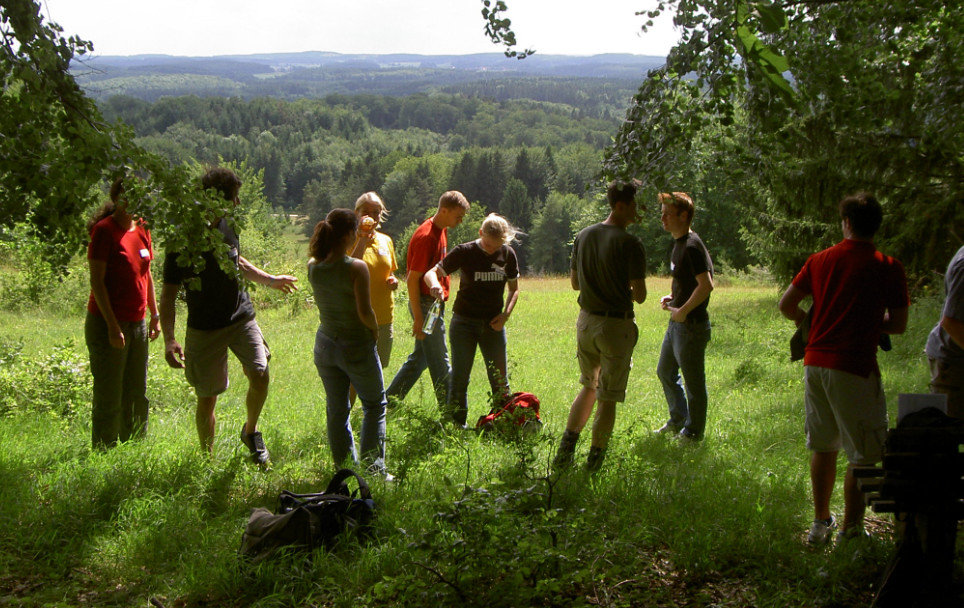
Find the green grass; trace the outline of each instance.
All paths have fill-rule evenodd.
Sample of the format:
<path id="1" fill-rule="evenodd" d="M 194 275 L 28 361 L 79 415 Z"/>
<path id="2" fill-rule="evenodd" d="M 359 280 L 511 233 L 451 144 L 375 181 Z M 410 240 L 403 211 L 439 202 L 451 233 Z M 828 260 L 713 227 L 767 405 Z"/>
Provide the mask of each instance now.
<path id="1" fill-rule="evenodd" d="M 844 606 L 866 604 L 891 552 L 892 528 L 887 518 L 870 516 L 874 537 L 859 552 L 808 550 L 802 541 L 812 516 L 803 423 L 802 367 L 789 363 L 787 343 L 793 327 L 776 312 L 777 287 L 769 285 L 723 285 L 711 296 L 712 339 L 706 356 L 710 403 L 706 441 L 689 448 L 650 433 L 666 419 L 665 404 L 654 369 L 667 318 L 656 303 L 669 289 L 668 279 L 649 279 L 650 299 L 637 309 L 640 334 L 625 403 L 619 406 L 615 432 L 603 471 L 593 478 L 579 471 L 547 478 L 547 467 L 579 382 L 574 350 L 575 294 L 562 279 L 522 280 L 520 301 L 507 329 L 512 390 L 529 390 L 542 398 L 544 433 L 523 443 L 439 432 L 427 374 L 405 402 L 388 412 L 388 461 L 397 483 L 372 482 L 379 511 L 376 541 L 364 546 L 349 542 L 330 553 L 271 560 L 253 569 L 242 567 L 235 555 L 250 508 L 274 505 L 280 490 L 320 491 L 334 471 L 325 439 L 324 394 L 310 355 L 318 316 L 304 289 L 285 300 L 258 292 L 260 322 L 272 351 L 271 392 L 260 423 L 275 462 L 267 472 L 244 463 L 236 433 L 243 420 L 244 377 L 232 358 L 232 385 L 218 403 L 218 434 L 213 458 L 199 453 L 193 419 L 193 396 L 182 376 L 164 365 L 161 342 L 153 344 L 149 385 L 152 413 L 147 438 L 101 454 L 89 449 L 89 409 L 84 403 L 71 415 L 54 414 L 37 403 L 17 403 L 0 421 L 0 604 L 31 606 L 145 606 L 151 597 L 165 606 L 559 605 L 654 606 Z M 65 343 L 83 363 L 82 314 L 50 310 L 0 314 L 0 386 L 10 399 L 19 383 L 50 384 L 56 394 L 90 384 L 84 368 L 68 376 L 29 375 L 37 366 L 10 364 L 11 345 L 23 340 L 19 361 L 38 361 Z M 935 300 L 913 304 L 909 329 L 880 360 L 892 413 L 898 392 L 926 392 L 928 374 L 921 348 L 939 309 Z M 386 376 L 390 378 L 411 349 L 410 319 L 399 304 L 394 352 Z M 478 359 L 470 388 L 470 418 L 483 413 L 487 380 Z M 843 511 L 839 482 L 832 508 Z M 583 438 L 577 457 L 584 458 L 589 440 Z"/>

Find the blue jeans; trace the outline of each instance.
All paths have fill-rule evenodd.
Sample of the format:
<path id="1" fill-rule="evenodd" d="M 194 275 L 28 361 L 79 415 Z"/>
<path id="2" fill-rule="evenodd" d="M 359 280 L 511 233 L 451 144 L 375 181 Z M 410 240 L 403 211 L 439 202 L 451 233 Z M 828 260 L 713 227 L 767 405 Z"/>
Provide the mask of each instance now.
<path id="1" fill-rule="evenodd" d="M 458 314 L 453 314 L 449 334 L 452 357 L 451 395 L 453 411 L 453 418 L 457 424 L 465 424 L 468 410 L 467 395 L 470 376 L 475 357 L 476 347 L 481 351 L 486 369 L 493 399 L 498 400 L 509 394 L 507 379 L 506 346 L 506 330 L 494 331 L 487 320 L 465 317 Z"/>
<path id="2" fill-rule="evenodd" d="M 340 466 L 348 457 L 357 464 L 359 459 L 355 449 L 350 417 L 349 385 L 354 386 L 362 405 L 364 414 L 361 436 L 361 455 L 366 463 L 379 470 L 385 470 L 385 460 L 386 400 L 383 385 L 382 371 L 374 339 L 348 340 L 330 338 L 319 329 L 316 334 L 314 353 L 315 365 L 323 383 L 326 395 L 327 433 L 333 460 Z"/>
<path id="3" fill-rule="evenodd" d="M 149 402 L 146 397 L 146 388 L 148 361 L 148 333 L 145 321 L 121 322 L 120 326 L 125 338 L 125 347 L 118 349 L 110 345 L 107 324 L 102 316 L 88 312 L 85 324 L 85 339 L 88 351 L 93 382 L 92 412 L 91 421 L 93 446 L 99 448 L 110 447 L 144 434 L 148 423 Z"/>
<path id="4" fill-rule="evenodd" d="M 397 372 L 386 392 L 388 397 L 404 399 L 427 367 L 430 373 L 439 408 L 444 413 L 448 410 L 450 377 L 451 371 L 445 340 L 444 303 L 432 334 L 427 335 L 424 340 L 416 340 L 413 351 Z M 431 297 L 422 295 L 419 301 L 424 319 L 434 301 Z"/>
<path id="5" fill-rule="evenodd" d="M 670 320 L 662 345 L 657 368 L 657 374 L 661 382 L 668 405 L 670 417 L 668 424 L 684 431 L 689 435 L 699 438 L 703 436 L 705 430 L 707 407 L 707 394 L 705 374 L 705 351 L 711 335 L 710 320 L 691 320 L 681 323 Z M 685 395 L 680 377 L 680 371 L 685 385 Z"/>

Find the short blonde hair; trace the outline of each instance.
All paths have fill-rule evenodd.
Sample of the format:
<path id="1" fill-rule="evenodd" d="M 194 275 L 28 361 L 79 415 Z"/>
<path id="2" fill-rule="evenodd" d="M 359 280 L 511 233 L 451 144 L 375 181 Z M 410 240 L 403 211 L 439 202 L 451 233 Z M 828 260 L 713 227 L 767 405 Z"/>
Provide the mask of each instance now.
<path id="1" fill-rule="evenodd" d="M 502 240 L 504 245 L 510 244 L 516 237 L 519 232 L 518 229 L 511 225 L 506 218 L 495 213 L 490 213 L 483 221 L 481 227 L 481 234 Z"/>
<path id="2" fill-rule="evenodd" d="M 389 213 L 384 202 L 376 192 L 371 191 L 363 194 L 356 200 L 354 208 L 356 212 L 365 204 L 376 204 L 379 208 L 378 223 L 381 224 L 387 217 Z"/>

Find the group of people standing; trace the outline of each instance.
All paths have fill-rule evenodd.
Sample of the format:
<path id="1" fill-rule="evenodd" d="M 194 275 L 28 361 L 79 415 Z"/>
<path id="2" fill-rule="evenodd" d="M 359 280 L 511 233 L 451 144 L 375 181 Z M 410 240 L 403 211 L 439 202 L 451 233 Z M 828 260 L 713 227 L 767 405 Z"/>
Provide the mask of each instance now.
<path id="1" fill-rule="evenodd" d="M 443 422 L 464 429 L 468 419 L 467 387 L 477 349 L 483 355 L 494 404 L 509 395 L 505 327 L 518 301 L 520 268 L 511 244 L 517 232 L 506 219 L 492 213 L 484 219 L 477 239 L 448 249 L 447 229 L 461 224 L 470 204 L 457 190 L 443 193 L 434 214 L 415 229 L 407 250 L 407 285 L 415 346 L 386 389 L 382 372 L 391 357 L 397 264 L 392 240 L 377 229 L 388 214 L 384 202 L 373 191 L 360 196 L 353 210 L 335 209 L 315 227 L 309 246 L 308 278 L 320 316 L 313 357 L 325 390 L 329 445 L 336 463 L 362 460 L 370 470 L 390 479 L 385 463 L 386 408 L 390 399 L 404 399 L 427 367 Z M 167 364 L 183 369 L 197 396 L 196 425 L 202 448 L 213 449 L 216 398 L 228 387 L 227 350 L 236 354 L 247 378 L 246 419 L 239 434 L 253 461 L 263 465 L 271 459 L 257 424 L 268 391 L 270 355 L 249 296 L 237 276 L 288 293 L 296 289 L 296 277 L 266 273 L 241 257 L 239 239 L 224 216 L 210 223 L 227 245 L 235 273 L 224 272 L 213 252 L 206 252 L 201 271 L 178 264 L 178 251 L 166 252 L 160 306 L 156 300 L 149 265 L 154 256 L 149 230 L 128 212 L 122 179 L 112 183 L 109 201 L 91 222 L 88 253 L 91 287 L 85 331 L 93 375 L 92 440 L 101 449 L 143 434 L 147 427 L 146 379 L 148 342 L 163 332 Z M 841 538 L 862 534 L 864 505 L 852 467 L 880 462 L 887 425 L 886 403 L 875 355 L 880 334 L 901 334 L 907 326 L 909 298 L 902 264 L 876 250 L 873 240 L 884 215 L 874 196 L 860 193 L 843 198 L 839 206 L 843 241 L 810 257 L 781 298 L 778 309 L 795 323 L 810 323 L 804 356 L 806 422 L 815 518 L 807 540 L 824 545 L 839 526 L 829 510 L 838 453 L 843 448 L 849 461 L 844 487 L 845 510 Z M 575 235 L 570 266 L 570 283 L 579 292 L 576 340 L 581 389 L 575 396 L 553 464 L 558 470 L 572 465 L 580 434 L 595 410 L 586 468 L 600 469 L 615 422 L 616 404 L 624 401 L 638 333 L 632 304 L 646 301 L 646 254 L 640 242 L 625 229 L 638 220 L 637 182 L 615 182 L 608 187 L 609 216 Z M 670 263 L 672 290 L 659 301 L 669 318 L 656 369 L 668 406 L 668 420 L 655 433 L 675 436 L 682 444 L 702 441 L 706 430 L 707 402 L 705 355 L 711 332 L 707 307 L 714 284 L 713 262 L 702 240 L 691 228 L 696 208 L 688 193 L 672 192 L 658 194 L 663 228 L 675 238 Z M 926 343 L 934 391 L 948 395 L 948 414 L 964 418 L 964 246 L 952 259 L 945 277 L 947 296 L 941 319 Z M 230 170 L 216 167 L 204 174 L 201 184 L 237 206 L 241 180 Z M 186 290 L 188 316 L 183 349 L 175 337 L 175 300 L 182 284 L 198 278 L 199 287 Z M 445 340 L 444 308 L 449 298 L 450 275 L 461 272 L 449 334 L 451 364 Z M 360 452 L 356 451 L 349 415 L 357 394 L 363 409 Z M 810 313 L 799 306 L 806 297 L 813 298 Z"/>
<path id="2" fill-rule="evenodd" d="M 387 477 L 384 446 L 387 399 L 404 399 L 427 367 L 443 422 L 465 428 L 468 409 L 467 388 L 477 348 L 482 352 L 494 398 L 498 400 L 508 394 L 505 325 L 517 301 L 519 271 L 515 252 L 509 245 L 516 233 L 507 220 L 493 213 L 483 220 L 478 239 L 447 250 L 447 229 L 461 224 L 470 204 L 460 192 L 450 190 L 441 196 L 435 213 L 415 229 L 407 250 L 407 284 L 415 341 L 413 350 L 385 390 L 382 372 L 390 357 L 393 335 L 394 291 L 398 285 L 394 247 L 389 237 L 377 231 L 388 210 L 376 193 L 367 193 L 358 199 L 355 211 L 334 209 L 316 226 L 311 240 L 308 276 L 321 317 L 314 348 L 315 363 L 325 387 L 328 435 L 334 461 L 339 463 L 349 459 L 358 462 L 349 416 L 354 390 L 362 403 L 361 458 L 371 469 Z M 449 276 L 457 271 L 462 274 L 450 331 L 452 358 L 450 363 L 445 341 L 444 304 L 449 295 Z M 507 284 L 509 297 L 503 298 Z"/>

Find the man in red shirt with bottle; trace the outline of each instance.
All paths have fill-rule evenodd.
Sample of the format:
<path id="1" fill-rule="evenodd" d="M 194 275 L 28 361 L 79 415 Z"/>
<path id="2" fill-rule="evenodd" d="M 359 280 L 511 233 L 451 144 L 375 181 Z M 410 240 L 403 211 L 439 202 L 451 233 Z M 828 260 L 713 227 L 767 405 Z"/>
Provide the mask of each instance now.
<path id="1" fill-rule="evenodd" d="M 440 311 L 431 333 L 426 334 L 423 330 L 424 321 L 435 300 L 422 276 L 435 266 L 445 256 L 447 247 L 447 229 L 459 225 L 469 209 L 470 204 L 463 194 L 457 191 L 448 191 L 441 195 L 436 213 L 418 227 L 411 238 L 407 252 L 406 260 L 409 306 L 413 321 L 413 334 L 416 339 L 413 351 L 400 368 L 386 391 L 387 398 L 404 399 L 427 366 L 432 379 L 438 405 L 442 413 L 444 422 L 455 422 L 449 400 L 449 386 L 451 369 L 445 342 L 444 307 Z M 443 301 L 448 299 L 449 278 L 444 276 L 441 280 L 444 292 Z"/>

